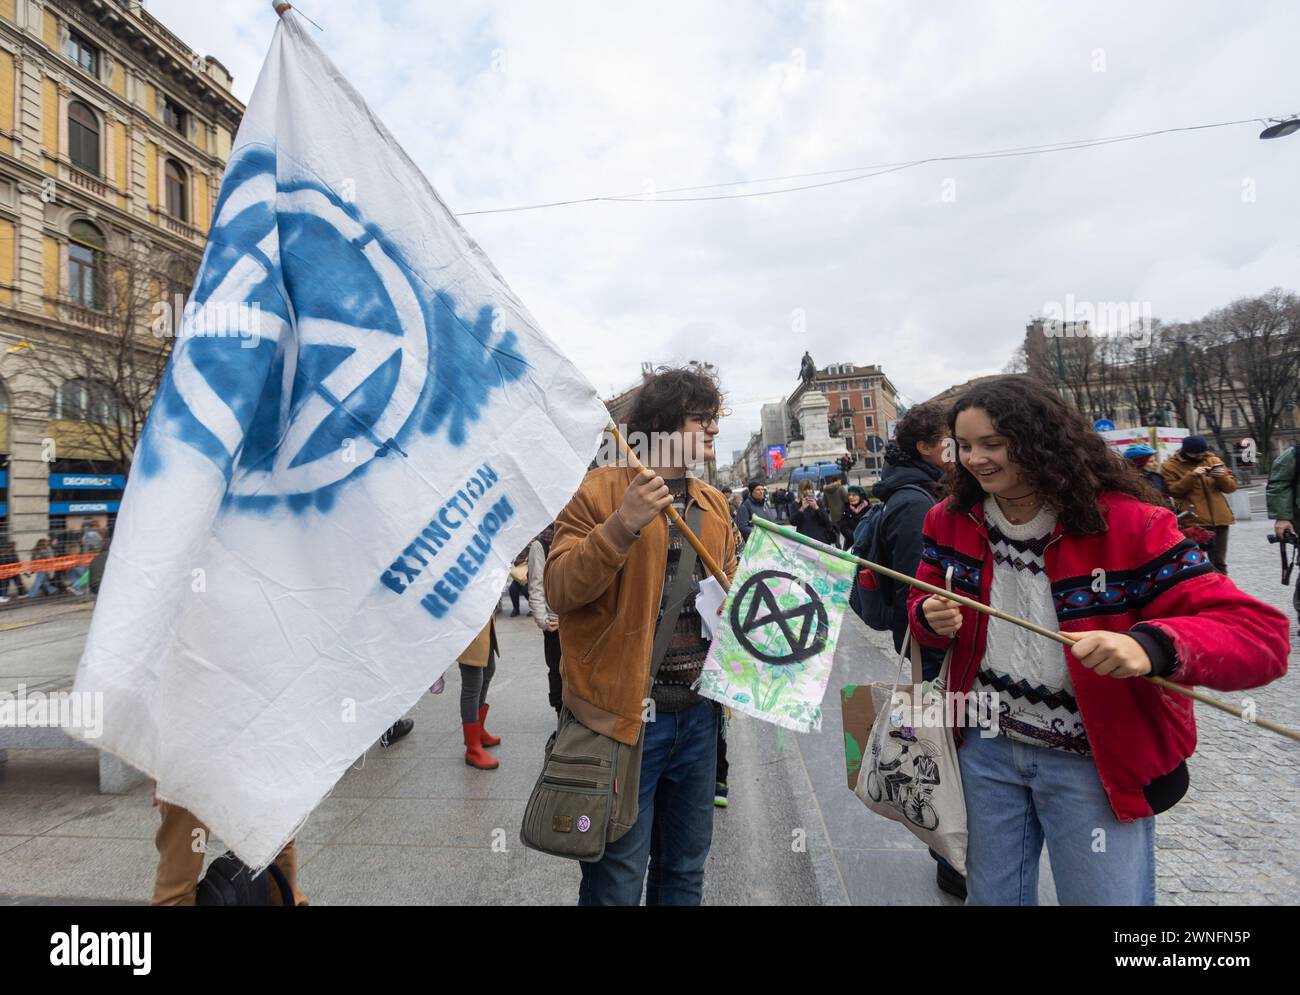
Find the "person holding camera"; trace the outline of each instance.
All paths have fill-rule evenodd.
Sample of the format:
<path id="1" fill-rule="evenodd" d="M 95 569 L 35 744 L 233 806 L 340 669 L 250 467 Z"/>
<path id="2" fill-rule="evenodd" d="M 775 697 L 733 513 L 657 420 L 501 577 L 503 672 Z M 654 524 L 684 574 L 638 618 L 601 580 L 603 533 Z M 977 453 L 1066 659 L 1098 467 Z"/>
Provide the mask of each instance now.
<path id="1" fill-rule="evenodd" d="M 1300 521 L 1300 444 L 1296 444 L 1282 452 L 1272 465 L 1265 491 L 1268 516 L 1274 520 L 1274 530 L 1277 541 L 1295 543 L 1300 529 L 1297 525 Z M 1300 618 L 1300 579 L 1297 581 L 1293 604 Z"/>
<path id="2" fill-rule="evenodd" d="M 1178 517 L 1182 524 L 1202 527 L 1213 533 L 1213 543 L 1206 549 L 1216 571 L 1227 575 L 1226 556 L 1229 526 L 1236 521 L 1224 495 L 1237 489 L 1237 481 L 1217 455 L 1209 451 L 1207 440 L 1201 435 L 1189 435 L 1183 441 L 1180 451 L 1163 463 L 1160 469 L 1170 497 L 1174 499 L 1178 512 L 1192 512 Z"/>
<path id="3" fill-rule="evenodd" d="M 800 483 L 797 509 L 791 514 L 790 521 L 799 533 L 830 545 L 835 545 L 836 529 L 827 510 L 818 500 L 811 481 L 805 480 Z"/>

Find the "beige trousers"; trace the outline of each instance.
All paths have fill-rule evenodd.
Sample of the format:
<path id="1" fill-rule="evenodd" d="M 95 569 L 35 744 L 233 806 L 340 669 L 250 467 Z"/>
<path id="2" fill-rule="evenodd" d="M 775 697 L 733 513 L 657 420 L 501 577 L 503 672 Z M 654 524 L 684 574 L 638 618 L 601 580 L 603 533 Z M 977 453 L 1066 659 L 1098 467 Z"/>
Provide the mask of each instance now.
<path id="1" fill-rule="evenodd" d="M 159 855 L 154 892 L 149 904 L 156 906 L 195 906 L 197 884 L 202 871 L 208 834 L 207 827 L 185 808 L 158 800 L 158 806 L 162 818 L 155 840 Z M 307 898 L 299 891 L 296 873 L 296 844 L 292 839 L 283 849 L 274 862 L 285 875 L 293 893 L 296 906 L 308 906 Z M 278 888 L 272 888 L 272 901 L 276 906 L 281 904 Z"/>

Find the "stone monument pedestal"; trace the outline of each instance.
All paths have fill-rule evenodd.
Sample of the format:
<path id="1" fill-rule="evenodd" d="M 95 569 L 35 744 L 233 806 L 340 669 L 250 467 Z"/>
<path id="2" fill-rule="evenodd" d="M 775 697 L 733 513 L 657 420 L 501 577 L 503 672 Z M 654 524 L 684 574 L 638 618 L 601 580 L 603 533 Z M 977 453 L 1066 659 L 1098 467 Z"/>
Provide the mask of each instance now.
<path id="1" fill-rule="evenodd" d="M 794 410 L 804 439 L 790 442 L 787 446 L 786 465 L 791 468 L 802 465 L 812 466 L 819 462 L 833 462 L 848 453 L 842 439 L 829 435 L 829 402 L 820 391 L 808 389 L 800 397 Z"/>

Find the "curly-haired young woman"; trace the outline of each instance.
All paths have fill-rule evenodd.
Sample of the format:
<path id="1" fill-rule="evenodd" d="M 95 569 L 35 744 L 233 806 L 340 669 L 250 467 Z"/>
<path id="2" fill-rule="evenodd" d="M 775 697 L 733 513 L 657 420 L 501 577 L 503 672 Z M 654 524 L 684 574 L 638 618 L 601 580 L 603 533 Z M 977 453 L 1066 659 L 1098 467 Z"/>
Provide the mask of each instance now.
<path id="1" fill-rule="evenodd" d="M 1061 904 L 1151 905 L 1155 902 L 1154 815 L 1174 805 L 1189 787 L 1186 761 L 1196 746 L 1192 700 L 1146 680 L 1148 675 L 1230 691 L 1260 686 L 1285 674 L 1290 646 L 1285 616 L 1240 591 L 1182 533 L 1150 487 L 1055 392 L 1025 376 L 1010 376 L 984 382 L 961 395 L 948 414 L 957 457 L 949 466 L 950 497 L 927 513 L 919 578 L 941 586 L 950 570 L 955 591 L 1078 639 L 1069 648 L 1021 627 L 914 589 L 909 598 L 911 630 L 924 645 L 945 646 L 955 638 L 949 689 L 998 695 L 998 730 L 961 729 L 959 759 L 968 817 L 967 904 L 1036 905 L 1040 854 L 1046 842 Z"/>

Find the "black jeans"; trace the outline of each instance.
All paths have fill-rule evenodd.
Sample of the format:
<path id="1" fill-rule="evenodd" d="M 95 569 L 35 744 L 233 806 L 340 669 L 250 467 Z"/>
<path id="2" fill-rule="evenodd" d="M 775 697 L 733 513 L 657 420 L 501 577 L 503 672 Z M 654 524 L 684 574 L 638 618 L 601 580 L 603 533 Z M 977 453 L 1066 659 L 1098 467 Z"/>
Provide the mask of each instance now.
<path id="1" fill-rule="evenodd" d="M 727 783 L 729 766 L 726 754 L 726 740 L 724 734 L 725 713 L 722 704 L 717 706 L 717 720 L 718 724 L 717 747 L 716 780 L 720 783 Z"/>
<path id="2" fill-rule="evenodd" d="M 562 682 L 560 672 L 561 646 L 558 631 L 544 630 L 543 635 L 545 660 L 548 672 L 548 696 L 549 704 L 558 712 L 562 706 Z"/>

